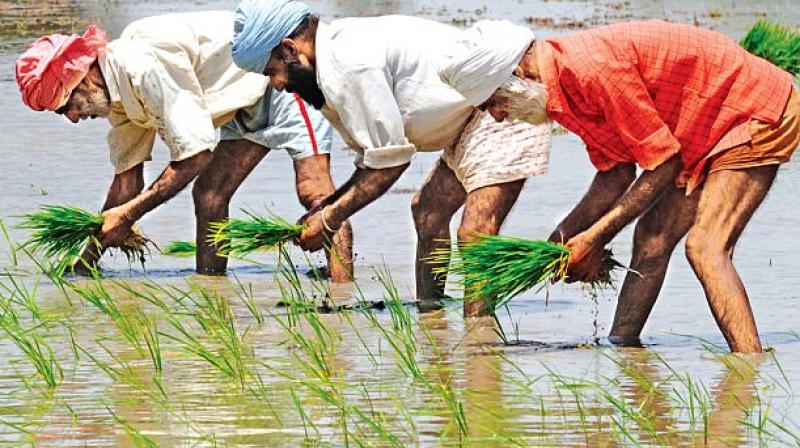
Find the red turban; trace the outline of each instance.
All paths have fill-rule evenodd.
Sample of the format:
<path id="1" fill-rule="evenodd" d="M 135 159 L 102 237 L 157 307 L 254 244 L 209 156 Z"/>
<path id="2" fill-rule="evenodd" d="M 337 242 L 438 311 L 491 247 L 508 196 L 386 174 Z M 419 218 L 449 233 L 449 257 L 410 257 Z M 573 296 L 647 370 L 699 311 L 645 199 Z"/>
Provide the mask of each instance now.
<path id="1" fill-rule="evenodd" d="M 72 91 L 81 82 L 96 59 L 99 50 L 107 44 L 106 32 L 91 25 L 83 36 L 75 35 L 70 36 L 59 34 L 43 36 L 32 43 L 16 63 L 16 79 L 22 95 L 23 102 L 31 108 L 38 111 L 47 110 L 55 111 L 65 105 Z"/>

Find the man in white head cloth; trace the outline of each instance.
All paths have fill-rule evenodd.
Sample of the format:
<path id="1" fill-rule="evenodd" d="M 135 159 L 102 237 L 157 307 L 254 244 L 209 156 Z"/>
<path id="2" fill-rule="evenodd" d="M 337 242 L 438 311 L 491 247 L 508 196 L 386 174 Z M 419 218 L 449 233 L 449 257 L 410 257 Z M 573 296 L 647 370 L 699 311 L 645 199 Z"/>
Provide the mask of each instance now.
<path id="1" fill-rule="evenodd" d="M 321 110 L 357 154 L 355 174 L 318 209 L 303 219 L 307 228 L 298 242 L 305 250 L 317 250 L 347 218 L 382 195 L 406 170 L 416 151 L 443 150 L 442 156 L 413 200 L 412 211 L 418 238 L 416 265 L 417 295 L 422 307 L 435 306 L 443 296 L 445 278 L 435 276 L 426 260 L 435 249 L 448 245 L 450 219 L 463 204 L 465 208 L 458 232 L 459 241 L 472 240 L 476 234 L 497 234 L 528 177 L 545 173 L 549 153 L 550 131 L 548 125 L 534 126 L 521 122 L 500 125 L 474 107 L 438 77 L 439 65 L 471 48 L 473 42 L 490 37 L 509 43 L 497 60 L 497 70 L 507 75 L 514 69 L 533 38 L 532 32 L 485 21 L 466 31 L 421 18 L 398 16 L 341 19 L 325 25 L 302 2 L 283 0 L 246 0 L 237 7 L 237 26 L 232 48 L 234 62 L 250 71 L 267 74 L 276 90 L 299 93 L 306 101 Z M 482 300 L 465 305 L 465 315 L 480 315 L 487 311 Z"/>
<path id="2" fill-rule="evenodd" d="M 197 271 L 206 274 L 221 274 L 226 270 L 227 258 L 218 256 L 216 247 L 208 241 L 210 223 L 227 219 L 230 199 L 242 182 L 271 149 L 286 149 L 294 160 L 297 196 L 308 209 L 335 190 L 328 169 L 332 129 L 322 115 L 294 95 L 273 91 L 264 76 L 244 71 L 232 63 L 230 49 L 234 15 L 226 10 L 149 17 L 129 24 L 118 39 L 107 43 L 104 32 L 92 26 L 85 36 L 50 35 L 37 39 L 17 61 L 17 78 L 25 103 L 35 110 L 51 110 L 76 123 L 85 118 L 108 117 L 112 127 L 107 138 L 115 174 L 103 208 L 104 223 L 98 238 L 104 248 L 119 244 L 143 215 L 174 196 L 196 177 L 193 192 L 197 222 Z M 156 133 L 170 150 L 171 162 L 151 187 L 144 189 L 143 164 L 150 159 Z M 331 276 L 338 281 L 351 280 L 351 236 L 346 225 L 338 235 L 338 254 L 329 261 Z M 87 249 L 83 260 L 92 264 L 101 255 Z"/>
<path id="3" fill-rule="evenodd" d="M 489 77 L 495 70 L 491 56 L 496 43 L 488 40 L 442 69 L 442 78 L 499 121 L 512 117 L 536 123 L 549 117 L 583 139 L 590 159 L 598 171 L 586 195 L 550 237 L 564 242 L 571 251 L 568 272 L 572 280 L 592 280 L 602 263 L 604 247 L 627 225 L 639 217 L 635 230 L 631 268 L 622 287 L 610 337 L 616 343 L 636 344 L 660 291 L 673 250 L 685 235 L 687 258 L 704 289 L 711 311 L 732 351 L 760 352 L 761 344 L 747 293 L 732 261 L 737 240 L 767 194 L 781 164 L 787 162 L 800 143 L 800 95 L 793 85 L 792 76 L 764 59 L 753 56 L 726 35 L 697 27 L 654 20 L 614 24 L 533 43 L 507 80 Z M 637 177 L 637 166 L 644 171 Z"/>

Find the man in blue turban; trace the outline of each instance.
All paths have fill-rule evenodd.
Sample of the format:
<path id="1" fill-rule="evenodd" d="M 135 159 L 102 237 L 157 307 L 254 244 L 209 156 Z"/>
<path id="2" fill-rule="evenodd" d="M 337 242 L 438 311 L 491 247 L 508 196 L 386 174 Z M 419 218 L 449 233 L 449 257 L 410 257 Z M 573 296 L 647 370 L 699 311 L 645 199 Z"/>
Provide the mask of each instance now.
<path id="1" fill-rule="evenodd" d="M 467 30 L 416 17 L 396 16 L 340 19 L 325 25 L 300 2 L 285 0 L 244 0 L 237 9 L 232 49 L 234 62 L 248 70 L 269 75 L 271 85 L 279 91 L 294 92 L 323 113 L 356 154 L 356 170 L 351 179 L 302 219 L 307 228 L 297 242 L 305 250 L 319 250 L 346 219 L 385 193 L 405 171 L 417 151 L 444 151 L 438 163 L 411 204 L 418 238 L 416 272 L 417 296 L 423 308 L 436 307 L 444 294 L 445 277 L 436 275 L 426 261 L 437 248 L 448 247 L 450 219 L 462 205 L 466 208 L 457 234 L 460 241 L 472 240 L 477 233 L 496 234 L 519 195 L 526 178 L 546 172 L 550 138 L 549 123 L 537 125 L 522 122 L 496 123 L 489 115 L 476 110 L 468 100 L 439 77 L 440 64 L 466 52 L 485 39 L 501 42 L 494 57 L 496 70 L 505 77 L 513 71 L 533 40 L 532 31 L 503 22 L 480 22 Z M 484 300 L 467 301 L 464 314 L 471 316 L 488 313 Z"/>
<path id="2" fill-rule="evenodd" d="M 233 58 L 236 64 L 246 70 L 258 73 L 263 73 L 272 50 L 276 47 L 300 25 L 302 21 L 310 15 L 310 9 L 304 2 L 288 0 L 244 0 L 237 8 L 235 13 L 234 38 L 231 49 Z"/>

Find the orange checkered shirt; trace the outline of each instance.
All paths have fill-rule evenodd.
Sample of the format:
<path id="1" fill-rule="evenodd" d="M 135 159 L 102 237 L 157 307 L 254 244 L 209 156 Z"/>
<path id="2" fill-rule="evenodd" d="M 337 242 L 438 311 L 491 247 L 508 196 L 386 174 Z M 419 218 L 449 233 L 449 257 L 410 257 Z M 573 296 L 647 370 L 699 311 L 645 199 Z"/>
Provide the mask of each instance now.
<path id="1" fill-rule="evenodd" d="M 611 25 L 537 42 L 536 50 L 541 79 L 550 93 L 547 107 L 551 118 L 579 136 L 585 143 L 592 163 L 599 170 L 607 170 L 620 163 L 634 162 L 645 169 L 653 169 L 677 153 L 681 154 L 685 169 L 681 176 L 689 191 L 702 181 L 704 161 L 710 154 L 749 141 L 746 124 L 751 118 L 773 124 L 780 120 L 792 88 L 792 76 L 772 64 L 749 53 L 725 35 L 697 27 L 652 20 Z M 714 147 L 720 143 L 727 148 Z"/>

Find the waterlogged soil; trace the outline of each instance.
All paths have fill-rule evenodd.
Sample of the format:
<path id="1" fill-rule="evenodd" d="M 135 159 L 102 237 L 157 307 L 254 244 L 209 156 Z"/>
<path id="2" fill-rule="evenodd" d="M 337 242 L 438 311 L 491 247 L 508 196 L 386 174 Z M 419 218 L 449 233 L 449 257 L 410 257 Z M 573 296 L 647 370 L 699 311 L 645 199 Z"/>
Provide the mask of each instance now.
<path id="1" fill-rule="evenodd" d="M 793 393 L 800 388 L 800 296 L 796 265 L 800 264 L 800 215 L 796 210 L 800 171 L 795 161 L 784 165 L 771 192 L 742 237 L 734 260 L 747 287 L 767 354 L 739 357 L 723 354 L 724 343 L 680 247 L 675 253 L 662 294 L 645 329 L 644 348 L 616 349 L 604 340 L 614 313 L 615 290 L 604 291 L 595 302 L 581 287 L 557 286 L 516 299 L 500 318 L 510 344 L 501 341 L 491 321 L 465 321 L 457 304 L 420 316 L 413 307 L 391 305 L 412 300 L 414 233 L 408 205 L 438 155 L 420 153 L 402 179 L 387 195 L 353 218 L 358 282 L 354 285 L 319 285 L 304 274 L 323 260 L 291 252 L 300 272 L 298 288 L 291 288 L 273 253 L 257 254 L 252 260 L 232 262 L 229 277 L 194 276 L 192 260 L 153 255 L 144 270 L 121 257 L 107 258 L 101 282 L 70 278 L 58 286 L 40 272 L 28 256 L 0 242 L 0 323 L 0 446 L 274 446 L 434 446 L 438 445 L 497 446 L 622 446 L 629 445 L 796 446 L 800 440 L 800 408 Z M 87 23 L 100 23 L 114 35 L 135 18 L 173 11 L 234 8 L 234 2 L 83 2 L 54 0 L 46 2 L 0 2 L 0 100 L 5 119 L 0 120 L 0 213 L 14 241 L 23 241 L 27 234 L 13 228 L 18 216 L 44 204 L 70 204 L 92 210 L 100 207 L 112 173 L 103 141 L 109 125 L 99 120 L 74 125 L 53 114 L 31 112 L 21 104 L 14 80 L 12 62 L 38 32 L 81 32 Z M 485 18 L 502 18 L 533 27 L 541 37 L 615 21 L 653 17 L 712 27 L 737 38 L 760 17 L 800 26 L 800 11 L 794 1 L 459 1 L 310 1 L 325 19 L 352 15 L 413 14 L 461 26 Z M 542 238 L 583 194 L 593 173 L 579 139 L 568 134 L 555 137 L 548 175 L 529 180 L 502 233 Z M 294 193 L 290 158 L 276 150 L 265 159 L 235 196 L 231 209 L 269 209 L 290 219 L 303 213 Z M 141 228 L 160 245 L 194 236 L 191 197 L 186 191 L 142 220 Z M 352 159 L 339 141 L 332 156 L 334 178 L 341 184 L 352 171 Z M 166 150 L 159 142 L 145 173 L 150 182 L 166 164 Z M 623 262 L 630 258 L 630 228 L 611 244 L 616 257 Z M 329 294 L 328 307 L 345 306 L 337 313 L 312 312 Z M 302 295 L 302 312 L 287 304 Z M 382 303 L 383 308 L 358 305 L 358 300 Z"/>

